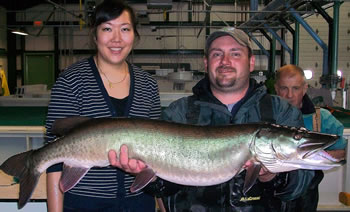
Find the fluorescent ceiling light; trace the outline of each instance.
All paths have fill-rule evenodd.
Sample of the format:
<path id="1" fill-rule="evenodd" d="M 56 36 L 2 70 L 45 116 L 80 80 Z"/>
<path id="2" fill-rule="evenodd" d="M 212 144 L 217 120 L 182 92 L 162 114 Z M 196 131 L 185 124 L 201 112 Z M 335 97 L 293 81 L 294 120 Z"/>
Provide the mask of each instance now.
<path id="1" fill-rule="evenodd" d="M 304 70 L 304 74 L 306 79 L 308 80 L 312 78 L 313 76 L 313 74 L 312 70 Z"/>
<path id="2" fill-rule="evenodd" d="M 341 78 L 342 76 L 342 71 L 341 70 L 337 70 L 337 76 Z"/>
<path id="3" fill-rule="evenodd" d="M 13 30 L 12 33 L 25 36 L 29 34 L 25 32 L 26 31 L 20 30 Z"/>

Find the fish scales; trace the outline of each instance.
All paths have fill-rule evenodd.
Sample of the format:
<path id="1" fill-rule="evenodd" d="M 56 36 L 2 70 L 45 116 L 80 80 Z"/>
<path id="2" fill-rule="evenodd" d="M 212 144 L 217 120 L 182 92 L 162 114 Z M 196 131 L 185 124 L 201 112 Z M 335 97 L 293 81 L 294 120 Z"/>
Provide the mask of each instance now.
<path id="1" fill-rule="evenodd" d="M 152 122 L 149 124 L 148 120 L 144 123 L 139 121 L 132 123 L 132 126 L 121 126 L 124 130 L 120 134 L 120 141 L 113 146 L 106 149 L 119 149 L 121 144 L 127 144 L 128 146 L 130 157 L 136 158 L 145 161 L 149 167 L 153 169 L 159 177 L 178 183 L 192 185 L 202 185 L 215 184 L 219 181 L 228 180 L 239 170 L 243 164 L 250 156 L 249 150 L 246 140 L 251 138 L 236 135 L 237 138 L 241 138 L 241 144 L 239 141 L 235 142 L 232 138 L 227 136 L 227 133 L 232 133 L 232 127 L 230 132 L 223 132 L 221 126 L 218 135 L 215 130 L 210 131 L 206 130 L 202 127 L 178 125 L 163 123 L 161 128 Z M 240 147 L 242 151 L 241 154 L 235 154 Z M 131 124 L 129 120 L 126 124 Z M 233 160 L 237 163 L 229 162 Z M 247 155 L 242 157 L 243 153 Z M 245 146 L 245 150 L 241 146 Z M 226 136 L 221 136 L 226 133 Z"/>

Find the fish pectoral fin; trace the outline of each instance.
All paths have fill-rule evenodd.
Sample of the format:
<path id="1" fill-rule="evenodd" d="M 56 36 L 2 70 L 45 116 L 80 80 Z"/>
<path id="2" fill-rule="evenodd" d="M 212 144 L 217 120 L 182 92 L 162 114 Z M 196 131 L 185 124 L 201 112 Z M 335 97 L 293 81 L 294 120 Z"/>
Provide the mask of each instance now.
<path id="1" fill-rule="evenodd" d="M 155 172 L 151 169 L 149 168 L 147 168 L 141 172 L 136 176 L 135 180 L 131 186 L 130 191 L 132 192 L 136 192 L 142 189 L 152 181 L 155 176 L 156 178 L 156 176 Z"/>
<path id="2" fill-rule="evenodd" d="M 91 168 L 77 167 L 72 167 L 64 164 L 63 166 L 63 170 L 62 175 L 60 179 L 60 188 L 62 192 L 65 192 L 69 190 L 75 186 L 86 174 L 89 170 Z"/>
<path id="3" fill-rule="evenodd" d="M 244 195 L 249 191 L 254 184 L 257 179 L 258 178 L 261 167 L 261 164 L 258 162 L 254 162 L 253 165 L 248 167 L 246 173 L 244 185 L 243 190 Z"/>

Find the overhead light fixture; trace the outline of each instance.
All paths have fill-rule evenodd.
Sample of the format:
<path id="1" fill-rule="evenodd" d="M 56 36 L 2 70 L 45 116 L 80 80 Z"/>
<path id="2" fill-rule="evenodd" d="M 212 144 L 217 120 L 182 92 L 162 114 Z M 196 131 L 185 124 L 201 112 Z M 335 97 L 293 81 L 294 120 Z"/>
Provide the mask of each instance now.
<path id="1" fill-rule="evenodd" d="M 172 9 L 172 0 L 147 0 L 147 9 L 159 9 L 168 10 Z"/>
<path id="2" fill-rule="evenodd" d="M 10 31 L 12 32 L 12 33 L 24 36 L 27 36 L 28 34 L 26 31 L 17 29 L 15 30 Z"/>
<path id="3" fill-rule="evenodd" d="M 343 74 L 341 70 L 337 70 L 337 75 L 340 79 L 341 78 Z"/>
<path id="4" fill-rule="evenodd" d="M 304 73 L 305 77 L 307 80 L 312 79 L 313 75 L 313 71 L 311 70 L 304 70 Z"/>

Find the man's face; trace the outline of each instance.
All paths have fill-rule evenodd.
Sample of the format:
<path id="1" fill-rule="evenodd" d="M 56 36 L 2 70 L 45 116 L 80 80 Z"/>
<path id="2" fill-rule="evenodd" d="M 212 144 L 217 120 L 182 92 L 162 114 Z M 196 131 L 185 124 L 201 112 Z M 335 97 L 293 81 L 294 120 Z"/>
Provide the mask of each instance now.
<path id="1" fill-rule="evenodd" d="M 208 51 L 208 57 L 204 59 L 204 63 L 209 76 L 210 84 L 213 91 L 225 92 L 232 91 L 238 91 L 249 86 L 249 80 L 250 72 L 254 70 L 255 60 L 254 55 L 249 58 L 248 53 L 248 48 L 241 45 L 234 39 L 230 36 L 223 36 L 218 38 L 212 42 Z"/>
<path id="2" fill-rule="evenodd" d="M 290 75 L 286 74 L 282 74 L 279 80 L 279 81 L 276 82 L 275 86 L 275 90 L 277 94 L 278 95 L 285 99 L 291 104 L 297 107 L 297 108 L 301 108 L 302 106 L 302 100 L 307 90 L 307 84 L 304 79 L 300 74 L 296 74 Z"/>

